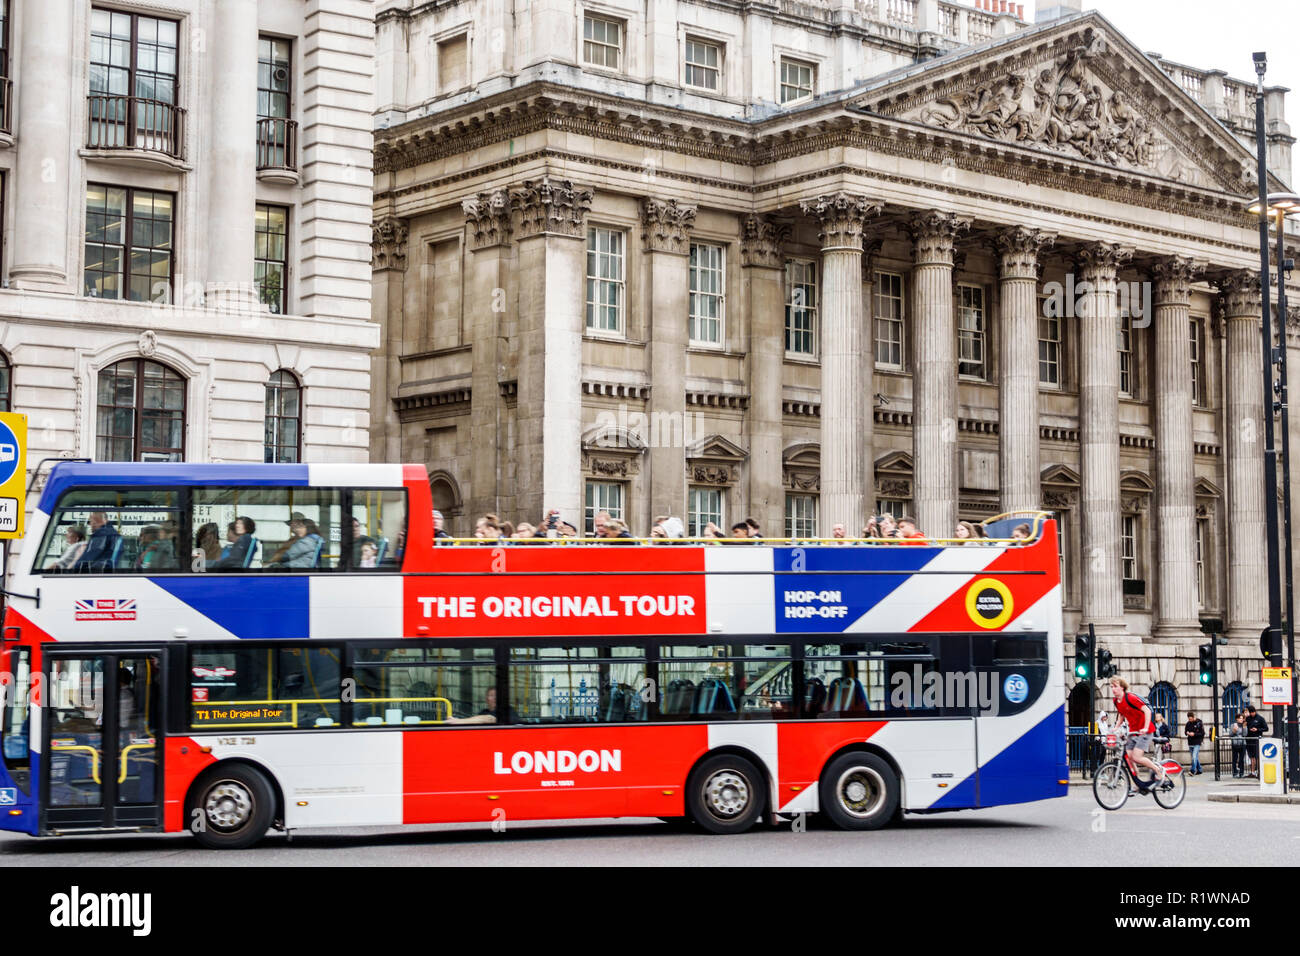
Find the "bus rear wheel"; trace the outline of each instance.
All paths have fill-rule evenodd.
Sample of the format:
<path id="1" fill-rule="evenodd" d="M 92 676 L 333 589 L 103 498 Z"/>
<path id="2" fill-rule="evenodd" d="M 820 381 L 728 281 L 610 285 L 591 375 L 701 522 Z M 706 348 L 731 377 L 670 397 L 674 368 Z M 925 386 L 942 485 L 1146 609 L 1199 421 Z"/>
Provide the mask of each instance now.
<path id="1" fill-rule="evenodd" d="M 187 825 L 200 844 L 213 849 L 242 849 L 252 846 L 264 836 L 273 820 L 275 800 L 271 785 L 260 771 L 241 763 L 209 770 L 192 786 L 186 804 Z"/>
<path id="2" fill-rule="evenodd" d="M 897 777 L 887 762 L 875 754 L 856 752 L 842 755 L 827 765 L 821 777 L 819 788 L 821 806 L 833 823 L 844 830 L 869 830 L 881 828 L 895 818 L 899 805 L 899 786 Z"/>
<path id="3" fill-rule="evenodd" d="M 692 773 L 688 787 L 687 803 L 690 814 L 696 824 L 713 833 L 722 834 L 740 833 L 749 829 L 760 819 L 764 806 L 764 777 L 752 762 L 745 758 L 728 754 L 721 754 L 704 760 Z"/>

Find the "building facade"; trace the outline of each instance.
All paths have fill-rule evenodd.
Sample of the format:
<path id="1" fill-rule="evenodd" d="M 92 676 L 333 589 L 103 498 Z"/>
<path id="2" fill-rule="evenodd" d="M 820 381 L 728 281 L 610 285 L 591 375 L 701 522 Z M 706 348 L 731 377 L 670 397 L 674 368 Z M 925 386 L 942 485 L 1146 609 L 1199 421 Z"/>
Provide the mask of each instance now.
<path id="1" fill-rule="evenodd" d="M 436 499 L 455 533 L 468 534 L 478 513 L 536 522 L 547 508 L 585 521 L 603 508 L 644 534 L 657 514 L 682 515 L 690 530 L 755 516 L 767 534 L 826 535 L 839 523 L 855 534 L 873 511 L 912 512 L 932 537 L 1002 511 L 1045 508 L 1060 518 L 1067 630 L 1090 622 L 1137 684 L 1164 685 L 1197 701 L 1194 646 L 1208 627 L 1230 636 L 1224 679 L 1248 693 L 1266 612 L 1258 231 L 1244 208 L 1254 189 L 1254 157 L 1240 113 L 1253 107 L 1253 86 L 1144 55 L 1099 14 L 1074 13 L 1032 26 L 1018 15 L 928 0 L 754 4 L 688 0 L 425 4 L 380 2 L 374 253 L 375 313 L 385 332 L 373 365 L 372 457 L 428 462 Z M 1290 179 L 1290 138 L 1280 89 L 1268 91 L 1270 161 L 1280 182 Z"/>
<path id="2" fill-rule="evenodd" d="M 83 0 L 12 0 L 1 5 L 3 94 L 0 104 L 0 183 L 3 200 L 3 286 L 0 290 L 0 402 L 29 416 L 29 466 L 49 457 L 158 461 L 366 461 L 370 353 L 380 338 L 370 315 L 369 245 L 374 64 L 374 8 L 368 0 L 177 0 L 168 3 Z"/>

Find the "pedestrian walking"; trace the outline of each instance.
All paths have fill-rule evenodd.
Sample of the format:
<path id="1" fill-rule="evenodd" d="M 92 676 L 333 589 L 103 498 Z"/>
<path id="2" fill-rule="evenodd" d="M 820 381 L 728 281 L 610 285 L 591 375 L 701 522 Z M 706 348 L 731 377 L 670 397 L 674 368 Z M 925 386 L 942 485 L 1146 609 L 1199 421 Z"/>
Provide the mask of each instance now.
<path id="1" fill-rule="evenodd" d="M 1237 714 L 1229 733 L 1231 738 L 1233 762 L 1233 778 L 1245 776 L 1246 756 L 1246 740 L 1245 715 L 1244 711 Z"/>
<path id="2" fill-rule="evenodd" d="M 1205 731 L 1203 722 L 1193 713 L 1189 712 L 1184 732 L 1189 748 L 1191 765 L 1190 773 L 1197 776 L 1203 772 L 1199 757 L 1200 751 L 1204 741 Z"/>

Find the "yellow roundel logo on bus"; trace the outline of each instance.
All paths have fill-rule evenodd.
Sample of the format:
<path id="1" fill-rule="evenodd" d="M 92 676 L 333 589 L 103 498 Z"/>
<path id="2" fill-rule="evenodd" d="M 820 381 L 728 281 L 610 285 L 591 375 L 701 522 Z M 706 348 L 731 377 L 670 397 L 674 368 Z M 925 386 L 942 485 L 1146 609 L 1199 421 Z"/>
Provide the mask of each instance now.
<path id="1" fill-rule="evenodd" d="M 1013 599 L 1009 588 L 999 580 L 991 578 L 976 579 L 969 587 L 966 596 L 966 607 L 969 617 L 977 626 L 988 629 L 1000 628 L 1011 618 L 1013 611 Z"/>

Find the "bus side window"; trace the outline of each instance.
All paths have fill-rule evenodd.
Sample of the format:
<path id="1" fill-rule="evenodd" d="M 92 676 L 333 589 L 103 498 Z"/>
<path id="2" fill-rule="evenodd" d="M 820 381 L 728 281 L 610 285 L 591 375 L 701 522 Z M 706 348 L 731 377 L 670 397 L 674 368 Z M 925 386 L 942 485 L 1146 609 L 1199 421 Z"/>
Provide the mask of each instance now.
<path id="1" fill-rule="evenodd" d="M 351 570 L 362 571 L 380 569 L 399 570 L 404 560 L 406 532 L 406 493 L 404 489 L 368 490 L 353 490 L 350 524 L 351 537 L 349 566 Z"/>
<path id="2" fill-rule="evenodd" d="M 53 512 L 35 568 L 39 572 L 92 574 L 173 572 L 189 569 L 182 558 L 188 551 L 178 539 L 180 525 L 179 492 L 175 490 L 98 487 L 75 489 L 64 494 Z"/>

